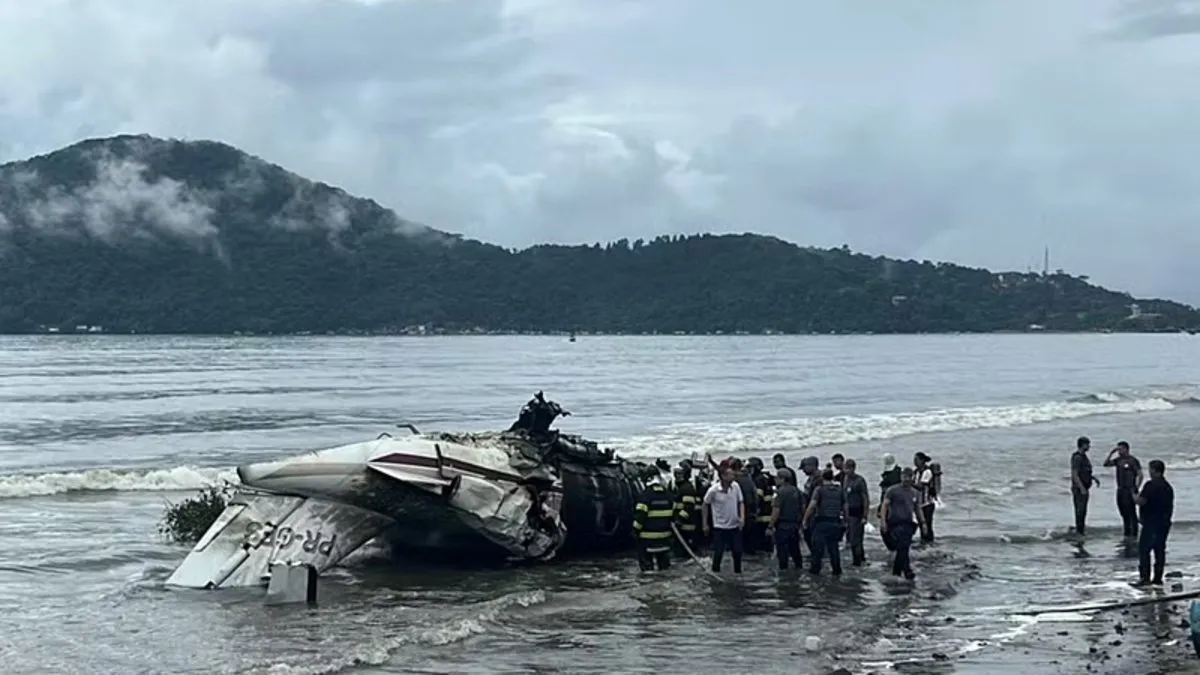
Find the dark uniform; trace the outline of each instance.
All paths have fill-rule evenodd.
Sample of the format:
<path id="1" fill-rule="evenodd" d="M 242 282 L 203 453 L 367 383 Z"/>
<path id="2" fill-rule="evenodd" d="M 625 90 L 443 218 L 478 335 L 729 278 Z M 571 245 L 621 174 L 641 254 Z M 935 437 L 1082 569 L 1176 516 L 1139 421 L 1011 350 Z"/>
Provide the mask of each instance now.
<path id="1" fill-rule="evenodd" d="M 798 485 L 802 495 L 802 513 L 807 511 L 808 506 L 816 490 L 821 484 L 821 474 L 817 458 L 812 456 L 804 458 L 801 462 L 801 475 L 805 477 L 804 482 Z M 802 530 L 802 539 L 812 554 L 812 531 L 811 526 L 805 526 Z M 805 467 L 810 467 L 815 470 L 810 474 L 805 472 Z"/>
<path id="2" fill-rule="evenodd" d="M 840 552 L 840 542 L 843 532 L 846 501 L 843 486 L 832 478 L 815 489 L 812 499 L 815 503 L 815 512 L 811 527 L 812 553 L 810 560 L 810 573 L 819 574 L 824 554 L 828 554 L 833 576 L 841 575 L 842 571 Z"/>
<path id="3" fill-rule="evenodd" d="M 758 513 L 757 518 L 761 542 L 763 551 L 770 552 L 774 550 L 773 544 L 765 533 L 770 523 L 773 509 L 774 489 L 773 483 L 765 473 L 760 471 L 755 475 L 756 493 L 758 501 Z"/>
<path id="4" fill-rule="evenodd" d="M 677 471 L 675 475 L 675 522 L 676 526 L 693 551 L 700 547 L 702 516 L 700 509 L 700 497 L 696 489 L 696 484 L 682 471 Z M 680 544 L 680 553 L 686 553 Z"/>
<path id="5" fill-rule="evenodd" d="M 744 466 L 739 460 L 735 459 L 733 463 L 735 474 L 734 478 L 742 492 L 745 507 L 746 521 L 743 531 L 744 548 L 748 552 L 758 552 L 763 550 L 761 542 L 765 531 L 765 525 L 759 522 L 756 516 L 759 512 L 758 493 L 754 478 L 744 469 Z"/>
<path id="6" fill-rule="evenodd" d="M 661 484 L 655 483 L 645 489 L 639 498 L 635 508 L 633 528 L 638 539 L 639 565 L 643 571 L 650 571 L 654 569 L 664 570 L 670 567 L 671 539 L 674 535 L 670 527 L 675 517 L 675 503 L 671 494 Z"/>

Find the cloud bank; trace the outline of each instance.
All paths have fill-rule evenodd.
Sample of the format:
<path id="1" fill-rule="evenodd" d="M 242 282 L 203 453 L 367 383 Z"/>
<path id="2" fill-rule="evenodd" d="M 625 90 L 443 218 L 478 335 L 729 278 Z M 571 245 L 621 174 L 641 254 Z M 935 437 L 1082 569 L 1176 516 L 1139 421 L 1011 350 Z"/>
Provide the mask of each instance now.
<path id="1" fill-rule="evenodd" d="M 801 243 L 1010 269 L 1041 265 L 1043 246 L 1051 247 L 1051 264 L 1131 292 L 1200 301 L 1200 183 L 1200 89 L 1192 85 L 1200 54 L 1200 2 L 1094 0 L 864 1 L 758 0 L 742 3 L 698 3 L 691 0 L 336 0 L 49 0 L 0 2 L 0 160 L 20 159 L 90 136 L 131 133 L 220 140 L 396 209 L 403 217 L 507 246 L 631 238 L 695 231 L 759 231 Z M 146 193 L 128 173 L 130 200 Z M 186 216 L 194 227 L 204 215 L 194 207 Z"/>

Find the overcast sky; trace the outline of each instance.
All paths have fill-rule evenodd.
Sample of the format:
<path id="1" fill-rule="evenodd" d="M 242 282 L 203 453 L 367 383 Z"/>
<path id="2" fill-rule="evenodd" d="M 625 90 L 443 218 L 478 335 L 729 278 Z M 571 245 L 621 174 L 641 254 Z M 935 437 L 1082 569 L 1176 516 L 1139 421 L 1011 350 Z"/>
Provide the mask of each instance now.
<path id="1" fill-rule="evenodd" d="M 1200 2 L 1079 0 L 255 0 L 0 0 L 0 160 L 20 159 L 88 137 L 127 132 L 225 141 L 307 176 L 377 199 L 411 220 L 508 246 L 631 238 L 696 231 L 757 231 L 808 244 L 1011 269 L 1041 266 L 1043 246 L 1051 246 L 1051 265 L 1130 291 L 1200 302 L 1200 39 Z"/>

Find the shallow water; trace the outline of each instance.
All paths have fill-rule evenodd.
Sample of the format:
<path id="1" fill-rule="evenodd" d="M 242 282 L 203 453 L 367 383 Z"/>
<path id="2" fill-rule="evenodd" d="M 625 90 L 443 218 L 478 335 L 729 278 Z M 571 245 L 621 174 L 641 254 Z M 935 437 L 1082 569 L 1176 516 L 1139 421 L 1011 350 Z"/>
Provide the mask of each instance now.
<path id="1" fill-rule="evenodd" d="M 92 337 L 0 338 L 0 648 L 6 673 L 431 672 L 680 672 L 705 663 L 761 672 L 823 672 L 833 667 L 929 673 L 1027 672 L 1036 637 L 1059 629 L 1047 620 L 1034 625 L 1010 614 L 1014 607 L 1134 596 L 1125 585 L 1137 563 L 1124 557 L 1108 471 L 1097 470 L 1104 485 L 1093 497 L 1092 533 L 1082 548 L 1065 536 L 1071 517 L 1066 475 L 1075 436 L 1090 434 L 1098 455 L 1120 437 L 1132 442 L 1136 456 L 1165 459 L 1178 497 L 1169 564 L 1190 588 L 1199 575 L 1200 455 L 1194 430 L 1200 420 L 1200 339 L 1186 336 L 1014 336 L 581 338 L 575 343 L 553 337 L 377 338 L 212 338 Z M 916 587 L 892 580 L 878 562 L 839 581 L 776 574 L 766 560 L 750 560 L 744 579 L 715 582 L 684 562 L 667 574 L 642 576 L 628 558 L 601 559 L 549 567 L 484 571 L 430 568 L 367 551 L 325 581 L 319 608 L 266 608 L 257 591 L 211 593 L 163 589 L 162 582 L 186 551 L 161 541 L 155 530 L 165 501 L 231 474 L 236 463 L 372 437 L 397 421 L 424 428 L 474 429 L 504 426 L 537 388 L 575 412 L 561 427 L 606 441 L 628 456 L 680 458 L 694 451 L 763 456 L 784 450 L 794 466 L 804 454 L 853 456 L 873 480 L 881 453 L 927 451 L 945 467 L 946 504 L 937 514 L 940 545 L 919 554 Z M 807 635 L 824 636 L 823 653 L 803 652 Z M 871 538 L 869 556 L 882 561 L 882 548 Z"/>

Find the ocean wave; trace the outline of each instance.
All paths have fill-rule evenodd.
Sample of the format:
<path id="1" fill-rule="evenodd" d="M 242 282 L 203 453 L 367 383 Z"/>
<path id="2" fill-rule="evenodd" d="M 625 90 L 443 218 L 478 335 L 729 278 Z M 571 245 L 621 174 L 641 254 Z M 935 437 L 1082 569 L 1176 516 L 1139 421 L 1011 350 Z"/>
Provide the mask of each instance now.
<path id="1" fill-rule="evenodd" d="M 1181 404 L 1185 405 L 1200 403 L 1200 392 L 1194 384 L 1163 384 L 1139 387 L 1116 391 L 1084 392 L 1066 392 L 1070 397 L 1067 401 L 1077 403 L 1117 403 L 1140 400 L 1155 399 L 1162 399 L 1174 404 Z"/>
<path id="2" fill-rule="evenodd" d="M 1161 397 L 1106 401 L 1063 401 L 992 407 L 943 408 L 924 411 L 758 421 L 728 424 L 675 424 L 645 434 L 610 440 L 610 444 L 624 456 L 632 458 L 688 457 L 692 452 L 726 454 L 751 449 L 762 452 L 782 451 L 866 441 L 878 441 L 919 434 L 1021 426 L 1100 415 L 1131 414 L 1172 410 L 1176 403 Z"/>
<path id="3" fill-rule="evenodd" d="M 546 603 L 546 593 L 540 590 L 507 594 L 475 606 L 470 616 L 427 625 L 414 626 L 389 637 L 382 637 L 363 645 L 353 646 L 348 652 L 318 664 L 281 661 L 250 668 L 243 672 L 277 675 L 325 675 L 351 669 L 383 665 L 389 661 L 393 652 L 407 645 L 418 644 L 432 646 L 444 646 L 459 642 L 488 631 L 490 625 L 500 620 L 510 611 Z M 311 657 L 304 653 L 303 657 L 307 662 Z"/>
<path id="4" fill-rule="evenodd" d="M 1172 410 L 1178 403 L 1164 398 L 1124 398 L 1118 393 L 1089 394 L 1093 399 L 991 407 L 942 408 L 925 411 L 757 421 L 717 424 L 688 423 L 671 425 L 639 435 L 610 439 L 603 443 L 629 459 L 651 459 L 689 456 L 694 452 L 718 455 L 753 450 L 757 452 L 792 451 L 797 449 L 866 441 L 878 441 L 919 434 L 1021 426 L 1100 415 L 1131 414 Z M 237 482 L 234 468 L 181 466 L 161 469 L 101 469 L 0 475 L 0 499 L 51 495 L 72 492 L 103 491 L 171 491 L 194 490 L 228 481 Z M 1027 487 L 1024 480 L 1019 484 L 963 487 L 964 493 L 998 498 Z M 1168 463 L 1171 470 L 1200 470 L 1200 456 Z"/>
<path id="5" fill-rule="evenodd" d="M 236 482 L 238 477 L 233 469 L 183 466 L 167 469 L 142 470 L 96 469 L 79 471 L 32 474 L 13 474 L 0 476 L 0 499 L 53 495 L 71 492 L 116 491 L 130 491 L 153 492 L 195 490 L 229 481 Z"/>

